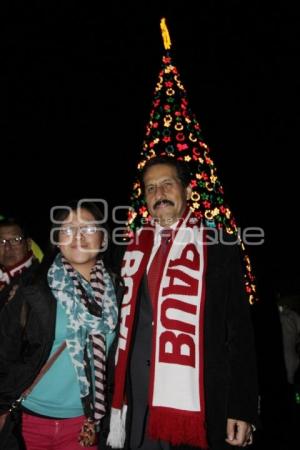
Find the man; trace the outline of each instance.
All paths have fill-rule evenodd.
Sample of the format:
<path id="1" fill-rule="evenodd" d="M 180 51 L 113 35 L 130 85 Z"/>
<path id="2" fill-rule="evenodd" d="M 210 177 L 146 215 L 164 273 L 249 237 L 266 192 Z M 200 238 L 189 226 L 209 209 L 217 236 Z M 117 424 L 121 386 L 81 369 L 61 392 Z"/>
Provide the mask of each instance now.
<path id="1" fill-rule="evenodd" d="M 248 302 L 245 298 L 239 247 L 228 237 L 205 229 L 187 206 L 191 193 L 188 174 L 184 165 L 173 157 L 154 157 L 146 163 L 142 175 L 142 185 L 148 210 L 156 224 L 144 226 L 128 248 L 123 258 L 122 274 L 127 290 L 120 312 L 121 319 L 116 357 L 115 383 L 108 439 L 107 443 L 114 448 L 126 446 L 132 450 L 159 450 L 201 448 L 219 450 L 237 446 L 245 446 L 252 443 L 252 426 L 256 422 L 257 406 L 257 390 L 254 343 Z"/>
<path id="2" fill-rule="evenodd" d="M 31 250 L 31 240 L 26 236 L 24 231 L 19 224 L 12 220 L 8 219 L 0 222 L 0 310 L 14 295 L 21 282 L 24 282 L 30 278 L 38 266 L 38 262 L 34 257 Z"/>

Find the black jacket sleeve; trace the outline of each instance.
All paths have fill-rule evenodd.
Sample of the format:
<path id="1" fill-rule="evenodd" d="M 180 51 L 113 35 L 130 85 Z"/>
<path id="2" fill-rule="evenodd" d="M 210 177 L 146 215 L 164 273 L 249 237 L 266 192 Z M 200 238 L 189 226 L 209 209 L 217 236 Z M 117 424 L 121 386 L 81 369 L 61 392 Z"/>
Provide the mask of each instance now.
<path id="1" fill-rule="evenodd" d="M 14 298 L 1 310 L 0 318 L 0 412 L 9 409 L 12 403 L 19 398 L 23 391 L 30 386 L 35 377 L 42 366 L 47 359 L 52 345 L 55 326 L 55 319 L 56 303 L 50 300 L 47 294 L 37 288 L 27 287 L 19 288 Z"/>
<path id="2" fill-rule="evenodd" d="M 231 270 L 229 280 L 227 319 L 227 340 L 229 364 L 229 388 L 228 417 L 230 418 L 243 420 L 253 424 L 257 422 L 258 393 L 256 365 L 256 359 L 253 329 L 250 312 L 250 305 L 245 290 L 241 265 L 241 256 L 239 247 L 235 246 L 232 250 L 232 257 L 230 263 Z"/>

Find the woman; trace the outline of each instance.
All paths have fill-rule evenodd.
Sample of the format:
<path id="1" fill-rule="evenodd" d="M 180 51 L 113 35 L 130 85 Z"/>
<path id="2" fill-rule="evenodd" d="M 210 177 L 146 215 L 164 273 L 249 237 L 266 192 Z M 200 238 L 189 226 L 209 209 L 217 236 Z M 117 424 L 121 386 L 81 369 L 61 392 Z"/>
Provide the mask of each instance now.
<path id="1" fill-rule="evenodd" d="M 103 217 L 97 206 L 91 202 L 83 202 L 56 210 L 51 236 L 51 244 L 56 250 L 50 265 L 33 285 L 20 288 L 13 299 L 2 312 L 0 319 L 0 414 L 8 410 L 13 402 L 27 389 L 26 397 L 22 402 L 22 434 L 27 450 L 53 449 L 58 450 L 76 450 L 88 445 L 93 449 L 97 448 L 93 441 L 94 424 L 98 427 L 101 418 L 105 413 L 104 382 L 105 348 L 112 339 L 118 316 L 116 289 L 103 261 L 103 256 L 108 245 L 108 234 L 103 225 Z M 0 440 L 4 449 L 16 448 L 12 438 L 5 430 L 10 427 L 5 423 Z M 31 390 L 31 386 L 40 370 L 56 351 L 61 352 Z"/>

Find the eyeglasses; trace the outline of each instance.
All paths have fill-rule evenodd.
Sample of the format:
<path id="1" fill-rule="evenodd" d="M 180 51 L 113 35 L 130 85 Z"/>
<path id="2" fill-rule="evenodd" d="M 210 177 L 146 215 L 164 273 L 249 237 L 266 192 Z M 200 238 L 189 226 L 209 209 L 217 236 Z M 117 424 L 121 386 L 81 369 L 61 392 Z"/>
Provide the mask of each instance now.
<path id="1" fill-rule="evenodd" d="M 0 239 L 0 247 L 4 247 L 9 244 L 12 246 L 17 246 L 21 244 L 24 239 L 24 237 L 22 236 L 16 236 L 16 237 L 8 239 Z"/>
<path id="2" fill-rule="evenodd" d="M 80 227 L 74 226 L 68 226 L 62 227 L 60 228 L 60 232 L 66 236 L 70 237 L 76 235 L 78 230 L 80 234 L 85 236 L 88 235 L 92 235 L 96 233 L 99 229 L 97 226 L 93 225 L 88 225 L 84 226 L 78 226 Z"/>

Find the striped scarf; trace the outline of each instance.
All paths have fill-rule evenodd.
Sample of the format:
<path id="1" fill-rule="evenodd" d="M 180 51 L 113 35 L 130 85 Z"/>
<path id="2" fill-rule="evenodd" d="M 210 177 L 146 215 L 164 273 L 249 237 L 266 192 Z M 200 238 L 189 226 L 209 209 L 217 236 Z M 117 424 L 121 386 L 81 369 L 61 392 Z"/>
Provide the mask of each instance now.
<path id="1" fill-rule="evenodd" d="M 102 260 L 98 259 L 91 272 L 90 286 L 93 292 L 93 296 L 89 295 L 87 291 L 84 287 L 84 284 L 88 284 L 60 253 L 58 254 L 48 273 L 48 281 L 54 295 L 63 307 L 68 317 L 68 328 L 72 331 L 73 339 L 67 339 L 67 346 L 80 386 L 81 397 L 83 398 L 89 395 L 91 389 L 90 382 L 87 378 L 85 368 L 84 355 L 86 350 L 89 359 L 93 359 L 94 366 L 95 380 L 94 419 L 98 424 L 105 413 L 105 347 L 106 349 L 105 336 L 101 327 L 103 327 L 101 319 L 104 298 L 110 297 L 112 308 L 114 308 L 115 296 L 112 283 L 109 275 L 105 268 Z M 111 330 L 116 325 L 111 322 Z M 92 345 L 87 344 L 91 342 Z"/>
<path id="2" fill-rule="evenodd" d="M 103 275 L 104 265 L 102 260 L 98 258 L 96 265 L 92 268 L 90 280 L 90 284 L 93 290 L 94 295 L 93 299 L 88 296 L 85 290 L 82 286 L 78 278 L 78 274 L 64 257 L 62 257 L 62 262 L 74 284 L 76 292 L 80 297 L 83 304 L 91 314 L 101 318 L 102 313 L 103 299 L 105 286 L 104 284 Z M 106 410 L 105 403 L 105 369 L 106 365 L 105 344 L 105 338 L 101 333 L 91 335 L 93 350 L 95 381 L 95 391 L 94 414 L 94 418 L 97 423 L 104 415 Z"/>

